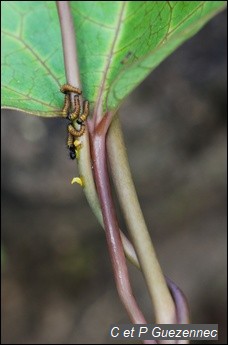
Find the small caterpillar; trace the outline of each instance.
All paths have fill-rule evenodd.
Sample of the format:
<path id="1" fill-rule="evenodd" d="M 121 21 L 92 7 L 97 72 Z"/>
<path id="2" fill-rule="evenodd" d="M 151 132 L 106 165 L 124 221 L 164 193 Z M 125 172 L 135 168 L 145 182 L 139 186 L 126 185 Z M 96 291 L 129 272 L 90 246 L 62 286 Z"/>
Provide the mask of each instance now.
<path id="1" fill-rule="evenodd" d="M 82 112 L 81 109 L 79 96 L 82 92 L 80 89 L 75 87 L 68 84 L 61 85 L 60 91 L 65 94 L 64 105 L 62 111 L 62 116 L 70 120 L 70 124 L 68 124 L 67 129 L 68 129 L 67 146 L 69 150 L 70 158 L 75 159 L 78 153 L 77 147 L 75 145 L 76 140 L 74 139 L 83 135 L 85 131 L 85 126 L 84 122 L 85 122 L 89 114 L 89 101 L 83 101 L 83 107 Z M 78 94 L 74 96 L 74 108 L 71 112 L 71 102 L 70 93 L 74 93 Z M 73 125 L 73 120 L 76 120 L 77 124 L 80 125 L 80 129 L 75 129 Z M 79 141 L 78 148 L 82 145 Z M 81 111 L 82 113 L 80 116 Z"/>
<path id="2" fill-rule="evenodd" d="M 67 118 L 69 115 L 68 116 L 70 105 L 70 95 L 68 94 L 66 94 L 64 100 L 64 105 L 62 111 L 62 116 Z"/>
<path id="3" fill-rule="evenodd" d="M 69 132 L 68 131 L 67 144 L 68 148 L 71 148 L 69 147 L 74 146 L 74 139 L 73 135 Z"/>
<path id="4" fill-rule="evenodd" d="M 68 133 L 69 133 L 74 137 L 79 137 L 83 135 L 85 131 L 85 124 L 81 123 L 83 124 L 80 124 L 81 126 L 80 130 L 75 129 L 72 125 L 73 124 L 69 124 L 68 127 Z"/>
<path id="5" fill-rule="evenodd" d="M 83 104 L 83 110 L 84 110 L 83 114 L 80 115 L 78 120 L 77 121 L 78 124 L 82 124 L 85 120 L 86 121 L 87 118 L 89 114 L 89 103 L 88 101 L 84 101 Z"/>
<path id="6" fill-rule="evenodd" d="M 70 92 L 79 94 L 80 96 L 82 92 L 79 88 L 69 85 L 70 84 L 65 84 L 61 86 L 60 91 L 65 94 Z"/>
<path id="7" fill-rule="evenodd" d="M 75 107 L 73 112 L 68 115 L 68 119 L 72 121 L 76 119 L 79 116 L 80 112 L 80 104 L 79 97 L 76 95 L 74 98 L 74 105 Z"/>

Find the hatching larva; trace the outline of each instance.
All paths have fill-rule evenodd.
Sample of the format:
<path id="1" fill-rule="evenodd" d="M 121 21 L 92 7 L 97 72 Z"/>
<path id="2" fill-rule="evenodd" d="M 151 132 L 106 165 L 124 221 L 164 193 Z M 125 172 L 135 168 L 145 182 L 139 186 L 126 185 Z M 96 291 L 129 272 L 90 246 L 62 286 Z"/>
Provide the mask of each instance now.
<path id="1" fill-rule="evenodd" d="M 68 117 L 69 110 L 70 106 L 70 95 L 68 94 L 66 94 L 64 100 L 64 105 L 62 111 L 62 116 L 64 117 Z"/>
<path id="2" fill-rule="evenodd" d="M 73 121 L 74 119 L 75 121 L 76 117 L 77 119 L 80 113 L 80 105 L 79 96 L 76 95 L 74 98 L 74 107 L 75 107 L 73 112 L 72 113 L 68 115 L 69 120 Z"/>
<path id="3" fill-rule="evenodd" d="M 76 93 L 80 95 L 83 92 L 78 88 L 68 84 L 65 84 L 61 86 L 60 91 L 65 94 L 69 92 Z"/>
<path id="4" fill-rule="evenodd" d="M 80 116 L 81 108 L 80 103 L 79 96 L 82 92 L 80 89 L 75 87 L 68 84 L 61 85 L 60 91 L 65 94 L 64 105 L 61 113 L 63 117 L 67 118 L 72 122 L 67 126 L 68 130 L 67 147 L 68 147 L 71 160 L 77 158 L 77 152 L 74 144 L 74 140 L 84 134 L 86 128 L 84 123 L 89 115 L 89 102 L 84 100 L 83 105 L 83 112 Z M 71 104 L 70 93 L 74 93 L 78 94 L 74 96 L 74 108 L 72 113 L 71 111 Z M 80 129 L 74 128 L 73 123 L 75 119 L 80 126 Z"/>
<path id="5" fill-rule="evenodd" d="M 86 121 L 87 118 L 89 114 L 89 103 L 88 101 L 84 101 L 83 103 L 83 107 L 84 111 L 82 115 L 79 116 L 79 120 L 77 121 L 80 125 L 80 121 L 81 123 L 85 121 Z"/>
<path id="6" fill-rule="evenodd" d="M 68 131 L 67 144 L 68 148 L 71 148 L 69 147 L 74 146 L 73 142 L 74 144 L 74 136 L 69 132 Z"/>
<path id="7" fill-rule="evenodd" d="M 81 124 L 81 126 L 80 130 L 75 129 L 72 125 L 73 124 L 69 124 L 68 127 L 68 132 L 75 137 L 79 137 L 83 135 L 85 131 L 85 125 L 83 124 Z"/>

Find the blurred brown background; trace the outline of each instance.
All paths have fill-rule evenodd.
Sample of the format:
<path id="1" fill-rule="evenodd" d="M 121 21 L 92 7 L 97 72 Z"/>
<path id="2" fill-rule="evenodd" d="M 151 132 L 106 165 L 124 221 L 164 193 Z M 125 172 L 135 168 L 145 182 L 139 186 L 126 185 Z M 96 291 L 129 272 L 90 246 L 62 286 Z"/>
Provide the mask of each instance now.
<path id="1" fill-rule="evenodd" d="M 221 345 L 226 342 L 226 127 L 226 12 L 223 12 L 206 25 L 202 31 L 182 46 L 155 70 L 123 104 L 121 118 L 134 179 L 146 220 L 164 272 L 180 286 L 188 297 L 193 323 L 219 323 Z M 79 185 L 70 185 L 71 178 L 76 176 L 75 163 L 70 160 L 65 146 L 66 124 L 59 119 L 42 119 L 11 111 L 3 111 L 2 117 L 2 242 L 4 250 L 2 276 L 2 344 L 87 344 L 112 343 L 108 337 L 108 331 L 111 323 L 128 323 L 128 318 L 117 296 L 106 246 L 104 234 L 90 210 Z M 143 280 L 137 270 L 129 265 L 135 293 L 148 319 L 152 321 L 152 311 Z"/>

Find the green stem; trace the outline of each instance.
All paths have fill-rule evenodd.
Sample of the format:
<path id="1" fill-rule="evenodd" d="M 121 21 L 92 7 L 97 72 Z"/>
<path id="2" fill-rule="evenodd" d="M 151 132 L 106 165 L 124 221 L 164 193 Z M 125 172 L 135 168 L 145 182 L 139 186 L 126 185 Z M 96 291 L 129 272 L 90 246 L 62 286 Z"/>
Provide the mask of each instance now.
<path id="1" fill-rule="evenodd" d="M 131 175 L 125 147 L 118 117 L 116 116 L 113 120 L 108 133 L 107 140 L 107 150 L 113 178 L 118 197 L 132 241 L 138 257 L 140 265 L 144 275 L 155 310 L 156 320 L 157 323 L 173 323 L 175 320 L 175 306 L 164 277 L 155 252 L 139 203 Z"/>

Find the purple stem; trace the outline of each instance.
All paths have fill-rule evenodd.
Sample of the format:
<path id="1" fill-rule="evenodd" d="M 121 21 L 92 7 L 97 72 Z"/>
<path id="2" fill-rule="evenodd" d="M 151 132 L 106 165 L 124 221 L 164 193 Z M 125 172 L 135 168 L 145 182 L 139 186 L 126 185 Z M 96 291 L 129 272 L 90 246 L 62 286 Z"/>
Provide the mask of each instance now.
<path id="1" fill-rule="evenodd" d="M 108 175 L 107 168 L 105 146 L 105 138 L 103 132 L 101 135 L 95 134 L 93 138 L 93 148 L 94 168 L 96 184 L 100 200 L 105 227 L 109 251 L 112 263 L 118 292 L 130 318 L 133 323 L 142 324 L 147 323 L 136 302 L 131 289 L 127 267 L 118 225 L 112 198 Z"/>
<path id="2" fill-rule="evenodd" d="M 80 75 L 78 61 L 75 30 L 71 13 L 70 5 L 69 1 L 56 1 L 56 4 L 58 12 L 61 29 L 62 43 L 63 47 L 64 63 L 67 83 L 81 89 Z M 71 93 L 71 101 L 73 105 L 74 99 L 74 95 L 75 94 Z M 80 95 L 80 103 L 83 101 Z"/>
<path id="3" fill-rule="evenodd" d="M 175 303 L 176 311 L 176 322 L 179 324 L 188 324 L 189 322 L 189 308 L 187 300 L 184 294 L 180 288 L 169 278 L 166 275 L 166 281 L 172 296 Z"/>
<path id="4" fill-rule="evenodd" d="M 107 166 L 105 138 L 106 134 L 105 125 L 105 117 L 93 135 L 92 142 L 92 154 L 93 158 L 95 179 L 97 190 L 101 205 L 103 218 L 104 221 L 109 252 L 114 272 L 114 275 L 118 293 L 122 302 L 125 307 L 131 321 L 135 324 L 146 324 L 146 321 L 136 301 L 131 288 L 127 266 L 119 229 L 116 213 L 112 198 Z M 152 340 L 145 343 L 156 344 L 156 341 Z"/>

